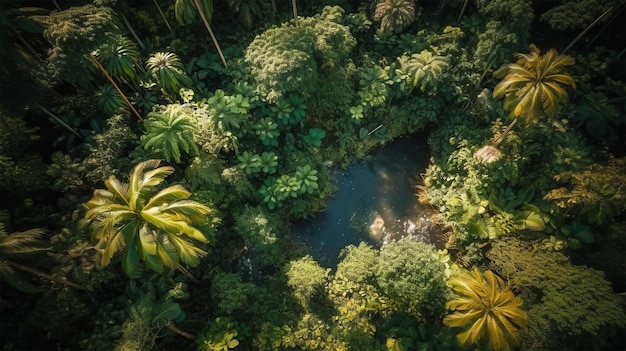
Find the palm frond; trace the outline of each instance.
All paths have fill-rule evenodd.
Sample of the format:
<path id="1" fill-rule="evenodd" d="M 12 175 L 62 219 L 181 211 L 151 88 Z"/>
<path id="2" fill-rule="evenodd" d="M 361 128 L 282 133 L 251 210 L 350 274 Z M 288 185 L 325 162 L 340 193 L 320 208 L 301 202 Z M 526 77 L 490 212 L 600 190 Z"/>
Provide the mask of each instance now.
<path id="1" fill-rule="evenodd" d="M 20 232 L 14 232 L 10 234 L 0 236 L 0 255 L 9 256 L 16 256 L 38 252 L 49 250 L 50 248 L 49 244 L 41 239 L 48 230 L 41 228 L 35 228 Z"/>

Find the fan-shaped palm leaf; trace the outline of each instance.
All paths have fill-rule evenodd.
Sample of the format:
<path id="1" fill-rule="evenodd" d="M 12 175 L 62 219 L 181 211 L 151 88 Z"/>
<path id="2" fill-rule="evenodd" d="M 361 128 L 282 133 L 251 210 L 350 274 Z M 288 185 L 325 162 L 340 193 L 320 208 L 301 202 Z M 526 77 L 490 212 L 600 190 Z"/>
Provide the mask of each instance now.
<path id="1" fill-rule="evenodd" d="M 32 293 L 38 290 L 13 268 L 15 267 L 21 270 L 27 270 L 41 276 L 44 274 L 34 269 L 17 264 L 12 260 L 17 260 L 30 254 L 49 250 L 49 245 L 45 241 L 41 240 L 47 230 L 40 228 L 36 228 L 20 232 L 7 233 L 4 223 L 0 222 L 0 279 L 18 290 L 28 293 Z"/>
<path id="2" fill-rule="evenodd" d="M 174 95 L 178 94 L 180 88 L 191 86 L 192 82 L 185 72 L 183 65 L 176 54 L 168 52 L 156 52 L 146 61 L 146 67 L 148 72 L 155 80 L 158 86 L 162 88 L 169 93 Z"/>
<path id="3" fill-rule="evenodd" d="M 423 93 L 428 89 L 436 89 L 436 84 L 441 78 L 444 69 L 447 67 L 448 63 L 444 57 L 435 55 L 431 52 L 427 50 L 424 50 L 418 54 L 414 54 L 409 57 L 405 56 L 399 58 L 401 69 L 404 72 L 410 77 L 412 89 L 418 87 Z"/>
<path id="4" fill-rule="evenodd" d="M 129 39 L 121 35 L 116 35 L 112 43 L 105 46 L 100 50 L 100 57 L 107 72 L 114 77 L 123 80 L 131 80 L 135 79 L 136 75 L 135 67 L 140 63 L 139 57 L 139 52 L 135 44 Z"/>
<path id="5" fill-rule="evenodd" d="M 88 210 L 85 216 L 91 223 L 94 236 L 98 241 L 97 247 L 101 266 L 107 266 L 117 252 L 124 251 L 121 264 L 127 275 L 134 278 L 140 276 L 144 267 L 162 273 L 166 267 L 171 269 L 178 268 L 181 262 L 191 266 L 196 266 L 202 256 L 207 253 L 197 245 L 207 241 L 206 236 L 193 225 L 206 222 L 206 215 L 212 212 L 209 208 L 197 202 L 188 199 L 192 194 L 179 185 L 175 185 L 159 190 L 158 187 L 168 175 L 173 173 L 173 167 L 159 167 L 160 160 L 150 160 L 138 164 L 131 174 L 127 185 L 112 177 L 105 181 L 106 190 L 98 189 L 87 203 Z"/>
<path id="6" fill-rule="evenodd" d="M 399 33 L 414 22 L 416 14 L 415 9 L 415 4 L 414 0 L 380 0 L 376 6 L 376 7 L 373 19 L 380 22 L 380 29 L 383 34 L 390 34 Z"/>
<path id="7" fill-rule="evenodd" d="M 496 86 L 493 93 L 494 97 L 504 97 L 504 108 L 511 112 L 512 117 L 519 118 L 527 123 L 532 122 L 543 114 L 553 118 L 559 111 L 561 102 L 567 99 L 568 95 L 565 86 L 576 87 L 575 82 L 571 75 L 565 72 L 565 67 L 574 64 L 574 59 L 566 55 L 559 55 L 555 49 L 551 49 L 544 55 L 540 55 L 540 51 L 536 46 L 531 44 L 531 52 L 527 54 L 518 54 L 518 62 L 511 64 L 505 65 L 495 72 L 495 77 L 505 77 Z"/>
<path id="8" fill-rule="evenodd" d="M 455 312 L 445 317 L 443 323 L 450 327 L 465 327 L 465 331 L 457 335 L 457 339 L 462 346 L 472 345 L 486 338 L 486 344 L 490 350 L 511 350 L 511 346 L 519 344 L 518 327 L 524 324 L 527 318 L 526 314 L 520 307 L 523 301 L 514 295 L 510 288 L 506 287 L 503 280 L 490 271 L 481 272 L 476 268 L 471 272 L 466 272 L 450 279 L 449 283 L 459 296 L 446 304 L 446 308 Z"/>
<path id="9" fill-rule="evenodd" d="M 195 134 L 196 126 L 194 118 L 191 111 L 186 111 L 183 106 L 174 104 L 175 105 L 169 105 L 162 111 L 157 111 L 149 113 L 147 118 L 144 123 L 146 129 L 146 133 L 142 138 L 142 144 L 145 149 L 149 149 L 161 153 L 168 163 L 173 160 L 177 163 L 181 163 L 181 157 L 183 152 L 194 157 L 198 152 L 198 147 L 195 140 Z"/>
<path id="10" fill-rule="evenodd" d="M 126 105 L 123 99 L 120 95 L 112 85 L 102 85 L 95 92 L 94 96 L 96 103 L 105 114 L 107 116 L 111 116 L 123 109 Z"/>

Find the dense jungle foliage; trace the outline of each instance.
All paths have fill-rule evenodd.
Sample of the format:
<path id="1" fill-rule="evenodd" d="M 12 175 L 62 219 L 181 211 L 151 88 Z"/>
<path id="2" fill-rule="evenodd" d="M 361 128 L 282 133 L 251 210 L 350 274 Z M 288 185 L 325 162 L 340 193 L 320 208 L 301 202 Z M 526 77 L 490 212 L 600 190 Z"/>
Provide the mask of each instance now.
<path id="1" fill-rule="evenodd" d="M 0 4 L 0 115 L 0 344 L 3 350 L 510 350 L 626 350 L 626 66 L 625 2 L 621 0 L 320 0 L 316 1 L 256 0 L 3 0 Z M 335 189 L 330 170 L 366 157 L 383 144 L 418 131 L 427 134 L 432 159 L 414 193 L 435 209 L 446 240 L 446 250 L 404 238 L 376 248 L 364 243 L 344 248 L 337 267 L 322 267 L 290 232 L 291 224 L 321 210 Z"/>

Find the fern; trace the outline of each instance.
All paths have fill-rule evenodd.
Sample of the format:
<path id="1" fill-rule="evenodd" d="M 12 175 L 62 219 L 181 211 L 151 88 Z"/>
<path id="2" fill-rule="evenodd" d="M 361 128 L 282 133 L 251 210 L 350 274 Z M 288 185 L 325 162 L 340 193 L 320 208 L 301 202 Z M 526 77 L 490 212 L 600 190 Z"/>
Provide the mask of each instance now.
<path id="1" fill-rule="evenodd" d="M 144 149 L 159 153 L 169 162 L 173 160 L 177 163 L 181 163 L 181 157 L 184 153 L 191 156 L 198 155 L 198 147 L 195 140 L 195 132 L 196 126 L 193 111 L 185 105 L 172 104 L 167 106 L 161 111 L 151 112 L 148 116 L 144 123 L 146 130 L 146 134 L 141 138 L 141 142 Z"/>
<path id="2" fill-rule="evenodd" d="M 401 66 L 401 70 L 407 74 L 410 80 L 410 85 L 414 88 L 419 88 L 420 92 L 432 91 L 436 90 L 437 84 L 441 79 L 441 76 L 448 65 L 447 61 L 444 57 L 435 55 L 431 52 L 427 50 L 424 50 L 418 54 L 414 54 L 409 57 L 405 56 L 400 57 L 399 60 Z"/>

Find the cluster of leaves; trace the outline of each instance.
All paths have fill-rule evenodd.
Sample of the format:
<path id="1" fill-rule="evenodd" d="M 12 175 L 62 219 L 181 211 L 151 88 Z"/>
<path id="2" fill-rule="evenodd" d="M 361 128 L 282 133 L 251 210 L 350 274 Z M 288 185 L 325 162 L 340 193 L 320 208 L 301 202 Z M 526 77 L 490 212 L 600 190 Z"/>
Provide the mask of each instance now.
<path id="1" fill-rule="evenodd" d="M 96 247 L 99 252 L 99 262 L 103 267 L 109 264 L 115 253 L 124 250 L 123 254 L 122 265 L 127 275 L 132 278 L 141 277 L 145 265 L 148 269 L 161 273 L 166 269 L 181 269 L 180 262 L 193 266 L 198 266 L 200 257 L 207 253 L 201 248 L 199 243 L 206 243 L 207 237 L 192 225 L 206 222 L 206 216 L 212 209 L 195 201 L 187 200 L 191 194 L 180 185 L 175 185 L 159 190 L 158 186 L 163 182 L 165 177 L 173 173 L 174 169 L 169 166 L 159 167 L 160 160 L 149 160 L 136 165 L 127 184 L 112 177 L 105 181 L 106 190 L 98 189 L 87 203 L 88 210 L 84 216 L 92 222 L 94 236 L 98 241 Z"/>
<path id="2" fill-rule="evenodd" d="M 573 265 L 567 256 L 557 252 L 533 249 L 532 244 L 512 238 L 507 238 L 494 244 L 487 255 L 491 261 L 491 266 L 503 276 L 508 277 L 511 287 L 519 292 L 524 301 L 528 315 L 528 325 L 520 330 L 520 337 L 522 348 L 531 350 L 536 348 L 566 349 L 575 345 L 601 348 L 612 328 L 623 328 L 626 320 L 620 297 L 614 293 L 601 272 L 582 266 Z"/>
<path id="3" fill-rule="evenodd" d="M 349 53 L 356 43 L 348 28 L 336 22 L 320 18 L 305 18 L 266 30 L 255 38 L 246 49 L 246 60 L 251 66 L 251 72 L 257 84 L 257 88 L 262 96 L 271 101 L 290 92 L 298 92 L 307 96 L 315 95 L 322 67 L 339 69 L 347 61 Z"/>
<path id="4" fill-rule="evenodd" d="M 35 189 L 39 189 L 47 185 L 45 174 L 45 166 L 41 157 L 27 152 L 29 146 L 40 138 L 37 134 L 38 129 L 29 127 L 22 118 L 11 116 L 2 111 L 0 118 L 0 165 L 0 188 L 6 191 L 13 192 Z"/>
<path id="5" fill-rule="evenodd" d="M 518 328 L 526 323 L 527 315 L 521 308 L 522 300 L 514 295 L 511 289 L 505 285 L 504 280 L 488 270 L 482 273 L 475 267 L 471 272 L 462 272 L 452 277 L 449 282 L 452 288 L 459 296 L 446 303 L 446 308 L 455 312 L 443 319 L 444 324 L 453 327 L 466 327 L 465 331 L 456 336 L 461 346 L 468 346 L 486 341 L 489 350 L 509 350 L 520 344 Z"/>

